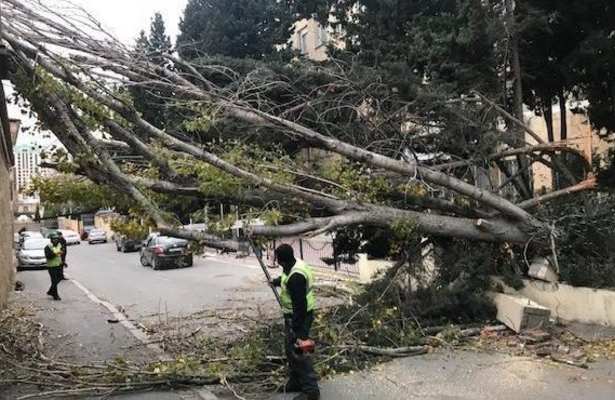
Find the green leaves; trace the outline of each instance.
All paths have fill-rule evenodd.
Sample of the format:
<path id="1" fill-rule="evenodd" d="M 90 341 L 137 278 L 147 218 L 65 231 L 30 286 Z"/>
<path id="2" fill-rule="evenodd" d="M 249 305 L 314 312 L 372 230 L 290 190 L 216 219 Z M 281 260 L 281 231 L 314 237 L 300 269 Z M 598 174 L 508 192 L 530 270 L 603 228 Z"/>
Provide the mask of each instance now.
<path id="1" fill-rule="evenodd" d="M 124 235 L 131 240 L 144 240 L 147 236 L 149 232 L 147 224 L 143 224 L 138 220 L 133 218 L 128 220 L 122 219 L 116 219 L 111 222 L 111 229 L 115 232 Z"/>
<path id="2" fill-rule="evenodd" d="M 125 207 L 130 203 L 124 195 L 120 194 L 108 186 L 104 186 L 98 185 L 84 178 L 72 175 L 58 175 L 51 177 L 34 177 L 28 192 L 38 193 L 44 205 L 58 208 L 69 207 L 74 211 L 91 211 L 112 206 L 116 207 L 119 209 Z"/>
<path id="3" fill-rule="evenodd" d="M 290 10 L 285 1 L 264 0 L 190 0 L 187 5 L 182 19 L 180 23 L 180 33 L 177 46 L 181 56 L 190 60 L 205 54 L 230 56 L 240 58 L 248 57 L 258 59 L 279 51 L 278 46 L 285 43 L 290 35 L 290 28 L 293 21 Z"/>

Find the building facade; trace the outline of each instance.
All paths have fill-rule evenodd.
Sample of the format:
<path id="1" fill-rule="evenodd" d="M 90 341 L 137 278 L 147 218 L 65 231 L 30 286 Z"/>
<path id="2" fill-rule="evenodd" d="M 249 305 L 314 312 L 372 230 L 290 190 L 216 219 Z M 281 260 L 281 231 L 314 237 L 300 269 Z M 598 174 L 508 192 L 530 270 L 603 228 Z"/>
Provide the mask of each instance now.
<path id="1" fill-rule="evenodd" d="M 12 291 L 15 274 L 15 267 L 13 261 L 13 222 L 12 201 L 14 193 L 11 178 L 14 161 L 12 149 L 12 140 L 11 123 L 8 117 L 3 86 L 0 81 L 0 309 L 5 307 L 8 298 L 8 294 Z M 0 79 L 4 79 L 6 72 L 0 65 Z M 4 49 L 0 48 L 0 58 L 7 56 L 3 52 Z M 16 127 L 14 123 L 14 131 L 16 131 Z"/>
<path id="2" fill-rule="evenodd" d="M 15 192 L 16 192 L 19 198 L 25 198 L 24 192 L 27 190 L 34 177 L 39 175 L 41 171 L 40 166 L 41 159 L 40 152 L 35 150 L 31 145 L 21 145 L 19 146 L 15 146 L 14 151 L 15 166 L 14 171 Z"/>
<path id="3" fill-rule="evenodd" d="M 303 19 L 294 23 L 294 33 L 291 39 L 291 44 L 293 49 L 298 51 L 305 57 L 315 61 L 324 61 L 328 59 L 328 46 L 331 44 L 340 49 L 344 48 L 343 34 L 339 31 L 335 31 L 329 27 L 324 27 L 314 19 Z"/>
<path id="4" fill-rule="evenodd" d="M 563 141 L 556 141 L 557 144 L 565 144 L 580 151 L 588 162 L 591 166 L 598 158 L 606 156 L 612 144 L 601 138 L 592 127 L 588 117 L 582 113 L 574 113 L 570 110 L 566 114 L 567 132 L 567 139 Z M 557 179 L 552 170 L 543 164 L 537 163 L 532 166 L 533 182 L 534 192 L 539 193 L 549 192 L 554 190 Z M 546 142 L 548 142 L 548 135 L 546 125 L 543 117 L 530 114 L 526 117 L 528 126 L 542 138 Z M 553 130 L 557 139 L 559 135 L 561 122 L 559 108 L 553 108 Z M 531 144 L 536 144 L 536 141 L 528 135 L 526 137 L 527 142 Z"/>

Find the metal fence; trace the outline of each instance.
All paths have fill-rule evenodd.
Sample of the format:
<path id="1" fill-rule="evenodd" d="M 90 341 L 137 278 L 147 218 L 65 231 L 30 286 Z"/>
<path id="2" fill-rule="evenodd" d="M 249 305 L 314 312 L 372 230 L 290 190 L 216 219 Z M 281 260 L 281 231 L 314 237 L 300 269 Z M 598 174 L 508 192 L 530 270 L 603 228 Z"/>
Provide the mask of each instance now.
<path id="1" fill-rule="evenodd" d="M 351 274 L 359 274 L 358 263 L 349 263 L 339 257 L 335 253 L 331 237 L 319 237 L 307 239 L 303 238 L 287 238 L 274 240 L 268 243 L 266 250 L 266 256 L 268 261 L 272 263 L 274 260 L 274 250 L 281 244 L 288 244 L 292 246 L 296 257 L 300 258 L 309 264 L 315 267 L 323 268 Z"/>

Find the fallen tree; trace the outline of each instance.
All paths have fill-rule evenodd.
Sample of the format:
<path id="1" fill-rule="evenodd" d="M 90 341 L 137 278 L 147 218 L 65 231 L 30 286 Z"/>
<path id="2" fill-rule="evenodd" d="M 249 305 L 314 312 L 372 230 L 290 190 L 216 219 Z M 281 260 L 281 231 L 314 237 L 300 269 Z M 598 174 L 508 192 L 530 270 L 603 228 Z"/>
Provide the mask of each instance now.
<path id="1" fill-rule="evenodd" d="M 151 217 L 162 232 L 198 241 L 212 247 L 237 249 L 237 243 L 212 234 L 179 229 L 177 220 L 160 210 L 153 193 L 216 199 L 255 207 L 254 195 L 276 205 L 285 217 L 275 225 L 251 228 L 251 235 L 271 237 L 317 234 L 351 226 L 393 227 L 406 222 L 423 234 L 494 242 L 539 243 L 553 235 L 551 223 L 539 219 L 528 210 L 539 204 L 596 187 L 582 154 L 561 144 L 528 145 L 507 131 L 499 129 L 501 118 L 511 118 L 482 95 L 467 100 L 439 99 L 433 104 L 409 104 L 390 83 L 364 80 L 378 71 L 357 70 L 341 64 L 319 65 L 298 62 L 273 70 L 261 65 L 241 72 L 209 59 L 183 60 L 172 54 L 141 54 L 119 42 L 86 12 L 73 6 L 60 12 L 38 1 L 6 0 L 3 13 L 1 38 L 8 44 L 15 67 L 13 82 L 47 129 L 52 130 L 71 155 L 76 170 L 98 184 L 109 185 L 128 196 Z M 560 152 L 571 153 L 583 160 L 588 179 L 568 189 L 515 203 L 497 192 L 502 188 L 481 184 L 473 170 L 501 168 L 503 158 L 522 155 L 572 176 L 560 162 L 549 162 L 544 155 L 557 159 Z M 183 115 L 179 128 L 164 130 L 148 121 L 137 111 L 128 92 L 131 87 L 173 94 L 166 100 L 174 113 Z M 292 144 L 296 149 L 319 148 L 328 155 L 323 164 L 309 168 L 277 147 L 275 143 Z M 231 132 L 239 141 L 224 146 L 200 139 L 199 133 L 217 129 Z M 461 134 L 464 147 L 457 149 L 443 139 Z M 129 153 L 142 161 L 137 166 L 117 156 Z M 417 84 L 416 91 L 430 92 L 429 86 Z M 433 163 L 434 159 L 451 160 L 448 165 Z M 306 80 L 318 78 L 316 85 L 305 84 Z M 426 134 L 437 125 L 437 135 Z M 426 153 L 432 161 L 420 161 Z M 332 172 L 324 164 L 333 164 Z"/>

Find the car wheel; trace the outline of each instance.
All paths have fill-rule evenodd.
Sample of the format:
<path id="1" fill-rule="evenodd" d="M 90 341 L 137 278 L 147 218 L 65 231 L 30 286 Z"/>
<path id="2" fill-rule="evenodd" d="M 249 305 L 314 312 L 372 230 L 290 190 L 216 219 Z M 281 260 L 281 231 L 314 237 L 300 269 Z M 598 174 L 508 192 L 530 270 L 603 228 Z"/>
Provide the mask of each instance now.
<path id="1" fill-rule="evenodd" d="M 152 261 L 152 269 L 155 270 L 159 270 L 159 266 L 156 260 L 156 259 L 155 257 Z"/>
<path id="2" fill-rule="evenodd" d="M 193 265 L 193 258 L 191 257 L 186 264 L 185 267 L 192 267 Z"/>
<path id="3" fill-rule="evenodd" d="M 147 267 L 148 265 L 146 257 L 143 255 L 141 255 L 140 260 L 140 261 L 142 265 L 142 266 Z"/>

